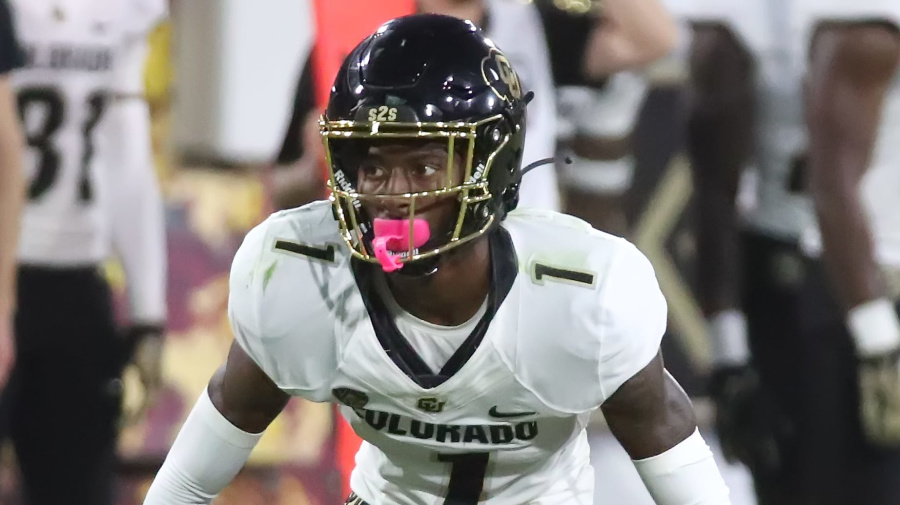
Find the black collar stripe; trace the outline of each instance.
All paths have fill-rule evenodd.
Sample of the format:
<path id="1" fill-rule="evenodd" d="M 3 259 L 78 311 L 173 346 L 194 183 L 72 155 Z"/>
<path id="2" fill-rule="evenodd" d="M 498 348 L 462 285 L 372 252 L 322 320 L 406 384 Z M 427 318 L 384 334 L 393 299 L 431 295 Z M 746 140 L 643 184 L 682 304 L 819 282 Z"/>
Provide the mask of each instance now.
<path id="1" fill-rule="evenodd" d="M 503 228 L 499 228 L 489 235 L 491 255 L 491 285 L 486 312 L 471 333 L 449 359 L 442 369 L 436 374 L 427 366 L 419 355 L 397 328 L 392 317 L 375 289 L 373 273 L 375 266 L 354 260 L 350 263 L 377 337 L 382 347 L 398 368 L 424 389 L 430 389 L 438 386 L 457 373 L 473 355 L 482 341 L 497 310 L 510 292 L 518 272 L 518 263 L 513 243 L 508 233 Z"/>

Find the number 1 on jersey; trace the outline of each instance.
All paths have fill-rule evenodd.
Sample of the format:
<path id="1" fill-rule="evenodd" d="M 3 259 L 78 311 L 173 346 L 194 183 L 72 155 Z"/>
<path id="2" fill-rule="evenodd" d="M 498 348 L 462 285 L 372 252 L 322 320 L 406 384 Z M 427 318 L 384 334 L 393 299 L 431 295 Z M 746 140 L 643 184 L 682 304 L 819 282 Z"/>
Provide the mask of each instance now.
<path id="1" fill-rule="evenodd" d="M 481 453 L 445 454 L 438 454 L 437 459 L 442 462 L 451 463 L 450 477 L 447 489 L 447 493 L 443 505 L 476 505 L 481 495 L 487 470 L 490 453 Z"/>
<path id="2" fill-rule="evenodd" d="M 90 167 L 94 154 L 94 146 L 92 140 L 92 132 L 99 122 L 105 109 L 106 103 L 106 96 L 102 93 L 94 93 L 88 99 L 86 104 L 89 110 L 88 118 L 83 125 L 82 131 L 84 144 L 82 153 L 80 179 L 79 184 L 79 196 L 82 202 L 92 201 L 93 197 L 92 187 L 90 183 Z"/>
<path id="3" fill-rule="evenodd" d="M 544 278 L 551 278 L 589 287 L 593 287 L 596 276 L 592 273 L 553 267 L 539 263 L 533 263 L 532 279 L 536 282 L 542 285 Z"/>

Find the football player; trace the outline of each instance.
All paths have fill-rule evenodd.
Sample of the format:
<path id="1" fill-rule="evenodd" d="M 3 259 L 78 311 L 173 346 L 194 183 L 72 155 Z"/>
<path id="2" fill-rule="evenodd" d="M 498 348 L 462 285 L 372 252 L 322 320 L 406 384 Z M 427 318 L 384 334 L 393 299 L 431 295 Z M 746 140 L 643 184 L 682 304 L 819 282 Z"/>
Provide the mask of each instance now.
<path id="1" fill-rule="evenodd" d="M 769 3 L 737 0 L 728 2 L 686 2 L 696 10 L 686 13 L 695 22 L 695 41 L 691 64 L 694 83 L 689 138 L 700 208 L 699 251 L 701 300 L 708 315 L 717 361 L 712 392 L 718 403 L 718 427 L 726 455 L 746 462 L 753 473 L 760 504 L 884 504 L 900 502 L 900 415 L 896 353 L 900 343 L 900 330 L 893 301 L 899 293 L 890 291 L 882 273 L 897 270 L 898 207 L 892 184 L 900 184 L 900 156 L 889 138 L 900 136 L 900 76 L 897 71 L 900 60 L 900 3 L 876 0 L 851 2 L 800 0 Z M 734 201 L 743 167 L 751 162 L 757 169 L 756 205 L 746 214 L 743 238 L 738 238 L 739 220 Z M 823 263 L 817 260 L 824 243 Z"/>
<path id="2" fill-rule="evenodd" d="M 690 401 L 664 368 L 658 345 L 666 325 L 666 305 L 649 261 L 629 242 L 594 230 L 582 221 L 550 211 L 516 208 L 522 169 L 527 104 L 530 98 L 506 56 L 469 21 L 425 13 L 389 21 L 357 46 L 341 67 L 320 126 L 333 198 L 277 213 L 249 233 L 234 259 L 230 282 L 229 317 L 236 338 L 225 364 L 217 371 L 193 408 L 145 499 L 147 505 L 209 503 L 240 470 L 261 435 L 291 396 L 340 404 L 342 414 L 365 441 L 357 455 L 347 504 L 593 503 L 593 477 L 585 429 L 590 413 L 599 407 L 659 505 L 729 504 L 727 489 L 697 428 Z"/>
<path id="3" fill-rule="evenodd" d="M 165 243 L 160 197 L 149 152 L 149 123 L 133 111 L 146 105 L 122 99 L 141 81 L 142 64 L 129 61 L 134 56 L 133 49 L 167 10 L 163 0 L 14 0 L 13 5 L 18 33 L 26 54 L 26 64 L 12 79 L 28 148 L 25 163 L 29 184 L 18 257 L 17 363 L 3 399 L 3 410 L 12 419 L 9 434 L 17 452 L 26 504 L 111 504 L 121 395 L 120 373 L 132 346 L 139 347 L 141 374 L 152 391 L 158 372 L 158 345 L 153 343 L 165 319 Z M 126 271 L 131 311 L 126 338 L 114 325 L 110 291 L 100 268 L 115 249 Z"/>
<path id="4" fill-rule="evenodd" d="M 0 389 L 5 385 L 14 361 L 15 345 L 14 341 L 13 324 L 16 302 L 16 255 L 20 225 L 20 219 L 25 192 L 22 168 L 22 138 L 15 106 L 15 97 L 11 83 L 10 72 L 23 64 L 22 55 L 15 34 L 9 8 L 5 1 L 0 1 Z"/>

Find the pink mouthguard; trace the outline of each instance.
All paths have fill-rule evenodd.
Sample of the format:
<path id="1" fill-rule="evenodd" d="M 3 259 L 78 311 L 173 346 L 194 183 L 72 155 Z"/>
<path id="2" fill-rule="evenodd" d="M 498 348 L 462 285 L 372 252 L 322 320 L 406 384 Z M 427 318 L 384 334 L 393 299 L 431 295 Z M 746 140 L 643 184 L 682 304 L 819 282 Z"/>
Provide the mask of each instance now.
<path id="1" fill-rule="evenodd" d="M 427 221 L 417 218 L 413 220 L 412 229 L 412 240 L 410 240 L 410 223 L 408 219 L 385 219 L 375 218 L 374 223 L 374 234 L 373 247 L 375 255 L 385 272 L 391 272 L 403 268 L 398 256 L 391 255 L 390 252 L 408 252 L 411 241 L 414 249 L 420 247 L 426 243 L 430 237 L 430 229 Z"/>

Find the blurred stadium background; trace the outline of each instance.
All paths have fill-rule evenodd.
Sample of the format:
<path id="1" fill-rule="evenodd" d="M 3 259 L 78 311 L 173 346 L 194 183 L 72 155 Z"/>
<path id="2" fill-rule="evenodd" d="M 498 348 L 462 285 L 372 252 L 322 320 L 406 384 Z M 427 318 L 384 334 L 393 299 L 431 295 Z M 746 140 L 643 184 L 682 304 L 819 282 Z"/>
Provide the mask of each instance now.
<path id="1" fill-rule="evenodd" d="M 154 149 L 167 207 L 169 267 L 169 329 L 165 353 L 165 390 L 152 409 L 129 417 L 120 438 L 120 505 L 139 505 L 191 405 L 225 355 L 232 339 L 225 312 L 230 261 L 245 232 L 270 212 L 265 180 L 291 114 L 294 86 L 308 48 L 317 35 L 312 3 L 304 0 L 172 0 L 172 18 L 153 31 L 146 71 L 147 96 L 152 108 Z M 708 423 L 702 381 L 710 359 L 701 316 L 692 295 L 691 179 L 682 151 L 682 118 L 678 107 L 684 69 L 669 61 L 648 73 L 649 91 L 641 110 L 635 139 L 637 168 L 626 210 L 631 226 L 626 234 L 654 261 L 671 307 L 670 333 L 666 339 L 667 364 L 693 397 L 704 421 Z M 216 502 L 221 505 L 323 505 L 343 502 L 334 438 L 336 419 L 329 406 L 294 400 L 269 430 L 254 453 L 249 466 Z M 593 456 L 597 474 L 597 503 L 652 504 L 626 456 L 598 420 L 592 428 Z M 732 488 L 735 505 L 753 504 L 749 477 L 741 467 L 725 465 L 723 469 Z M 4 503 L 17 503 L 11 450 L 5 448 L 0 491 Z M 125 377 L 127 409 L 132 413 L 141 400 L 139 382 L 133 372 Z M 588 1 L 553 0 L 555 7 L 578 12 L 590 7 Z M 108 276 L 121 293 L 124 289 L 123 274 L 114 262 L 108 266 Z M 714 442 L 715 436 L 707 430 L 706 437 Z"/>

